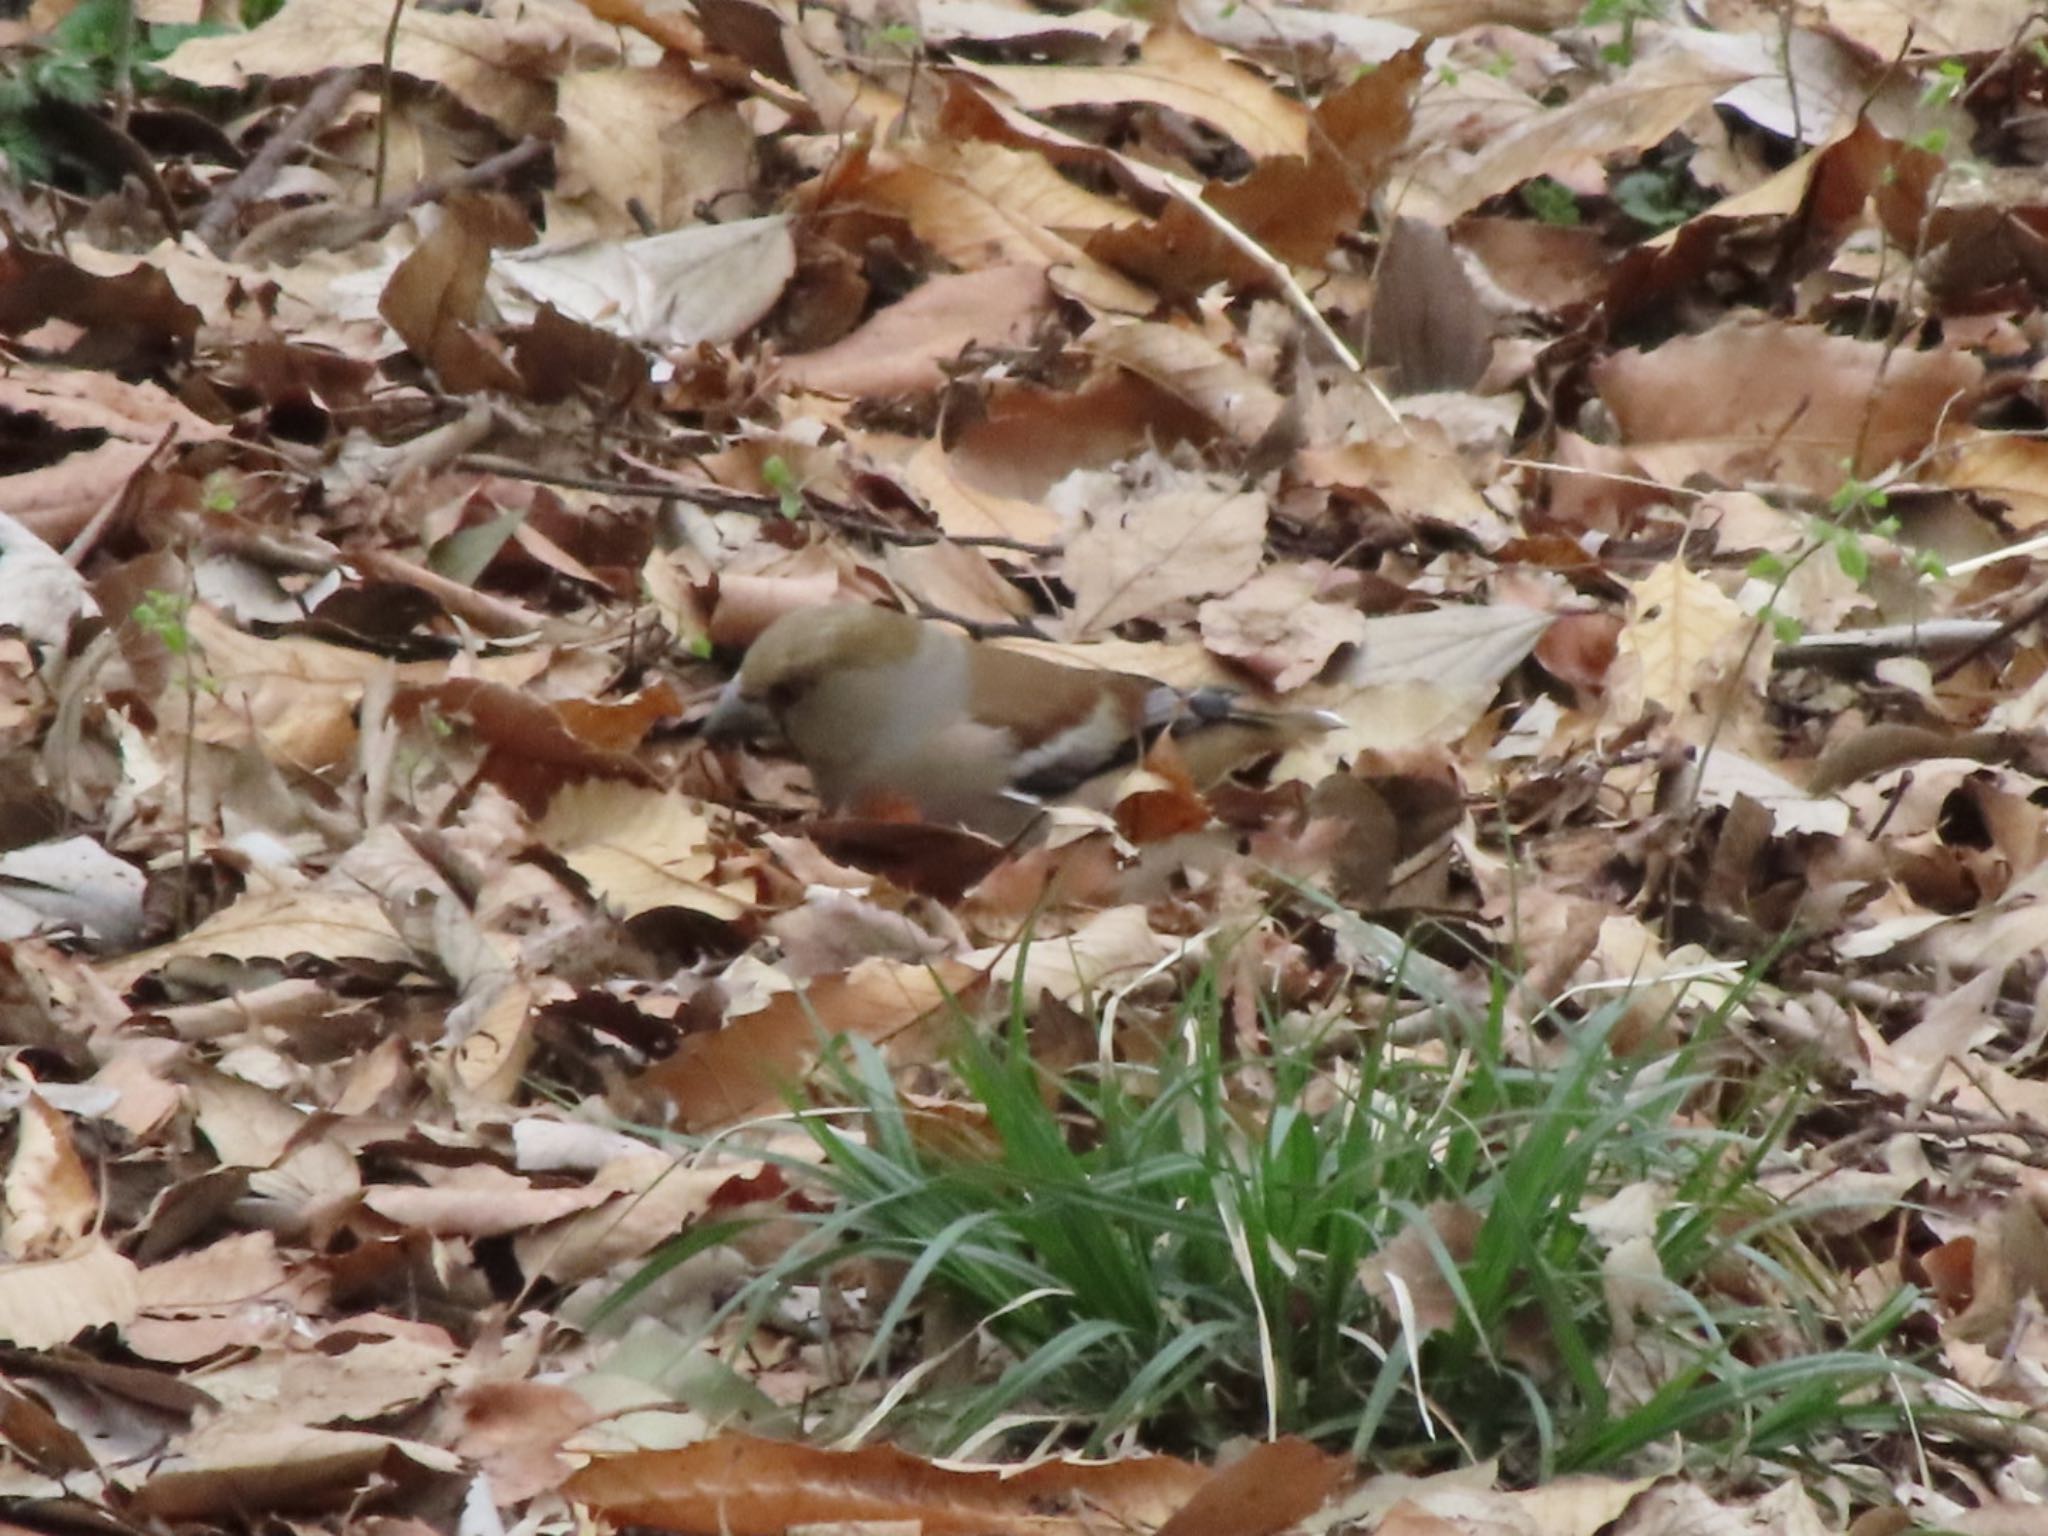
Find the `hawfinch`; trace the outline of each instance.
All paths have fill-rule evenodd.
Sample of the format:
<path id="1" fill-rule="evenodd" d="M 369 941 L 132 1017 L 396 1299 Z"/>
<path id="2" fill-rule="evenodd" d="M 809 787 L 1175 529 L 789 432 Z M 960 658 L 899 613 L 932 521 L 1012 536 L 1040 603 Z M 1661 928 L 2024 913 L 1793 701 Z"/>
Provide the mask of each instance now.
<path id="1" fill-rule="evenodd" d="M 809 769 L 820 797 L 833 812 L 875 816 L 912 811 L 926 821 L 961 825 L 1007 841 L 1031 825 L 1043 801 L 1069 794 L 1097 775 L 1135 765 L 1160 733 L 1171 733 L 1198 785 L 1338 721 L 1317 711 L 1264 712 L 1241 709 L 1226 689 L 1182 691 L 1137 674 L 1077 668 L 968 638 L 947 628 L 874 606 L 834 605 L 795 611 L 775 621 L 755 640 L 703 729 L 712 741 L 780 736 Z"/>

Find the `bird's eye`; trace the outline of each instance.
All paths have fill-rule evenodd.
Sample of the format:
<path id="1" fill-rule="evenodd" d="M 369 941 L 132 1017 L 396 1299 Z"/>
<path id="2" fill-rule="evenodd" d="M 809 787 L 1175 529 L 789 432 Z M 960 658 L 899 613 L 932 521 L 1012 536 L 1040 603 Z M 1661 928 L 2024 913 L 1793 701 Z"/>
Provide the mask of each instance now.
<path id="1" fill-rule="evenodd" d="M 785 710 L 794 704 L 801 695 L 801 685 L 794 678 L 776 683 L 768 690 L 766 700 L 768 707 L 776 711 Z"/>

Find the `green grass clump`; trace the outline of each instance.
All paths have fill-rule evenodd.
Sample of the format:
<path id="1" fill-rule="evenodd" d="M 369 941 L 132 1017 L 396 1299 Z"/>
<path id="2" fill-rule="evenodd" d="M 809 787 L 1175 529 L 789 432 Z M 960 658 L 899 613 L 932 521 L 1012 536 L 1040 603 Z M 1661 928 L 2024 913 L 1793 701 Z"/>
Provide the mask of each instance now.
<path id="1" fill-rule="evenodd" d="M 1555 1060 L 1538 1069 L 1505 1044 L 1506 986 L 1482 1020 L 1443 1010 L 1440 1041 L 1400 1050 L 1375 1031 L 1282 1044 L 1255 1060 L 1233 1054 L 1213 971 L 1182 998 L 1154 1060 L 1094 1066 L 1053 1079 L 1034 1062 L 1021 1003 L 996 1039 L 968 1033 L 955 1064 L 977 1127 L 907 1105 L 877 1052 L 857 1041 L 838 1057 L 837 1110 L 801 1116 L 822 1160 L 785 1169 L 814 1202 L 796 1239 L 713 1320 L 742 1339 L 799 1286 L 844 1273 L 852 1259 L 885 1260 L 897 1283 L 876 1299 L 841 1401 L 816 1403 L 808 1429 L 843 1433 L 855 1422 L 940 1452 L 1020 1434 L 1101 1450 L 1130 1435 L 1149 1447 L 1206 1450 L 1235 1435 L 1293 1432 L 1414 1470 L 1500 1454 L 1517 1477 L 1625 1465 L 1650 1448 L 1716 1456 L 1800 1453 L 1825 1437 L 1896 1428 L 1901 1410 L 1883 1386 L 1905 1370 L 1882 1346 L 1914 1301 L 1903 1291 L 1872 1316 L 1851 1317 L 1756 1177 L 1798 1104 L 1750 1093 L 1722 1125 L 1705 1123 L 1698 1106 L 1729 1098 L 1692 1047 L 1672 1058 L 1624 1059 L 1609 1047 L 1623 1004 L 1546 1030 Z M 685 1234 L 613 1300 L 623 1306 L 669 1267 L 733 1235 L 729 1223 Z M 972 1344 L 942 1362 L 910 1324 L 923 1312 L 967 1320 Z M 1587 1214 L 1622 1195 L 1647 1214 L 1630 1241 Z M 1376 1254 L 1400 1279 L 1361 1276 Z"/>

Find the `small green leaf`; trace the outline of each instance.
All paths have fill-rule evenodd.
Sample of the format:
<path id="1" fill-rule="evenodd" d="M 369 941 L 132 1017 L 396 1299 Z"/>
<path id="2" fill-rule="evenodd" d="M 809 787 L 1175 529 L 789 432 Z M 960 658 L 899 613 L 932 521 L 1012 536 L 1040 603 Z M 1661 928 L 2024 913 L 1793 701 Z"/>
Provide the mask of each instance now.
<path id="1" fill-rule="evenodd" d="M 1766 607 L 1761 615 L 1770 626 L 1777 641 L 1782 644 L 1792 644 L 1803 637 L 1804 629 L 1797 619 L 1774 608 Z"/>
<path id="2" fill-rule="evenodd" d="M 488 568 L 527 516 L 522 508 L 481 524 L 461 529 L 436 543 L 429 551 L 427 564 L 437 573 L 466 586 L 472 586 Z"/>
<path id="3" fill-rule="evenodd" d="M 1852 537 L 1836 540 L 1834 550 L 1839 568 L 1859 587 L 1867 581 L 1869 573 L 1869 558 L 1867 550 L 1859 540 Z"/>
<path id="4" fill-rule="evenodd" d="M 1755 556 L 1747 569 L 1749 575 L 1756 579 L 1775 582 L 1782 580 L 1790 574 L 1790 567 L 1779 555 L 1766 551 Z"/>
<path id="5" fill-rule="evenodd" d="M 1546 176 L 1525 183 L 1520 190 L 1520 196 L 1525 205 L 1541 222 L 1558 227 L 1576 227 L 1580 222 L 1580 213 L 1575 195 L 1560 182 Z"/>
<path id="6" fill-rule="evenodd" d="M 804 511 L 804 501 L 801 487 L 793 470 L 780 455 L 771 455 L 762 464 L 761 473 L 764 484 L 778 495 L 781 515 L 792 520 L 801 517 Z"/>

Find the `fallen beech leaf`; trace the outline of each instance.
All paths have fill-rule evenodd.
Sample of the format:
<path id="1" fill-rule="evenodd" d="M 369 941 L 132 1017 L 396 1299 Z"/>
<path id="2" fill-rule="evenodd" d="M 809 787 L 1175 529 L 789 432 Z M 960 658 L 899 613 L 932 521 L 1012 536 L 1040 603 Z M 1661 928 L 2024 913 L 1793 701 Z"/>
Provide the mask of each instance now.
<path id="1" fill-rule="evenodd" d="M 615 56 L 616 34 L 587 16 L 559 7 L 531 14 L 516 28 L 498 18 L 464 13 L 407 12 L 397 29 L 393 65 L 397 72 L 443 88 L 514 136 L 542 130 L 553 109 L 553 82 L 562 54 L 573 48 L 585 59 Z M 345 0 L 289 0 L 279 11 L 253 30 L 187 40 L 155 66 L 175 78 L 215 89 L 245 89 L 254 78 L 302 78 L 337 68 L 382 65 L 389 21 Z"/>
<path id="2" fill-rule="evenodd" d="M 94 1225 L 99 1210 L 96 1183 L 77 1153 L 67 1120 L 39 1094 L 28 1092 L 16 1113 L 16 1142 L 0 1191 L 4 1204 L 4 1225 L 0 1225 L 0 1255 L 12 1262 L 56 1258 L 73 1251 Z"/>
<path id="3" fill-rule="evenodd" d="M 1425 1237 L 1420 1223 L 1411 1222 L 1359 1265 L 1360 1283 L 1391 1313 L 1412 1317 L 1416 1328 L 1424 1334 L 1455 1328 L 1460 1312 L 1457 1292 L 1436 1255 L 1440 1247 L 1454 1265 L 1470 1261 L 1485 1220 L 1483 1213 L 1457 1202 L 1437 1202 L 1421 1213 L 1435 1242 Z"/>
<path id="4" fill-rule="evenodd" d="M 1274 691 L 1284 693 L 1313 680 L 1342 648 L 1363 642 L 1369 622 L 1356 607 L 1320 599 L 1321 576 L 1297 564 L 1268 568 L 1229 596 L 1204 602 L 1199 611 L 1202 640 L 1211 651 L 1239 662 Z"/>
<path id="5" fill-rule="evenodd" d="M 1161 323 L 1104 321 L 1081 339 L 1083 349 L 1143 376 L 1206 415 L 1237 441 L 1248 446 L 1258 442 L 1271 428 L 1286 404 L 1280 394 L 1212 341 L 1190 329 Z"/>
<path id="6" fill-rule="evenodd" d="M 1139 1528 L 1156 1525 L 1211 1478 L 1206 1470 L 1171 1458 L 1147 1457 L 1103 1464 L 1045 1462 L 1016 1473 L 943 1468 L 885 1445 L 838 1452 L 732 1434 L 678 1450 L 641 1452 L 598 1459 L 568 1479 L 562 1491 L 616 1521 L 698 1536 L 780 1536 L 793 1526 L 827 1522 L 911 1521 L 933 1536 L 1083 1536 L 1107 1521 Z"/>
<path id="7" fill-rule="evenodd" d="M 1149 312 L 1153 299 L 1144 289 L 1107 270 L 1073 244 L 1067 233 L 1114 227 L 1134 218 L 1127 206 L 1086 191 L 1065 180 L 1043 158 L 987 143 L 939 141 L 901 149 L 891 159 L 879 159 L 860 189 L 865 196 L 900 211 L 923 241 L 962 269 L 972 270 L 1006 262 L 1042 271 L 1054 288 L 1099 310 L 1133 314 Z"/>
<path id="8" fill-rule="evenodd" d="M 503 200 L 474 195 L 451 198 L 428 234 L 393 270 L 379 299 L 378 311 L 450 392 L 513 391 L 519 387 L 518 375 L 502 346 L 479 326 L 493 248 L 531 238 L 522 218 Z"/>
<path id="9" fill-rule="evenodd" d="M 1569 104 L 1530 117 L 1443 176 L 1424 170 L 1419 188 L 1440 218 L 1452 218 L 1535 177 L 1625 151 L 1645 149 L 1660 142 L 1727 91 L 1752 77 L 1749 67 L 1710 65 L 1688 51 L 1676 48 L 1640 56 L 1616 81 L 1593 88 Z"/>
<path id="10" fill-rule="evenodd" d="M 970 967 L 957 963 L 917 966 L 869 959 L 842 976 L 813 979 L 801 993 L 779 993 L 762 1009 L 732 1018 L 718 1031 L 688 1036 L 676 1053 L 644 1071 L 636 1083 L 671 1104 L 679 1128 L 694 1134 L 780 1108 L 835 1036 L 851 1033 L 879 1045 L 929 1021 L 947 1022 L 978 989 L 982 978 Z"/>
<path id="11" fill-rule="evenodd" d="M 1131 492 L 1116 475 L 1080 474 L 1061 484 L 1056 500 L 1062 505 L 1085 510 L 1085 525 L 1067 544 L 1064 567 L 1075 597 L 1067 631 L 1073 639 L 1087 638 L 1177 601 L 1235 590 L 1257 572 L 1263 550 L 1267 512 L 1262 495 L 1232 491 L 1219 481 L 1159 465 L 1147 484 Z"/>
<path id="12" fill-rule="evenodd" d="M 1457 739 L 1492 705 L 1503 678 L 1520 664 L 1553 620 L 1548 612 L 1503 603 L 1446 607 L 1432 612 L 1370 618 L 1351 661 L 1330 678 L 1301 689 L 1290 703 L 1328 709 L 1345 718 L 1346 726 L 1305 740 L 1282 760 L 1279 772 L 1318 780 L 1361 751 L 1389 751 Z"/>
<path id="13" fill-rule="evenodd" d="M 615 237 L 640 233 L 629 205 L 642 207 L 658 229 L 671 229 L 695 218 L 692 178 L 678 128 L 698 110 L 721 99 L 717 89 L 675 60 L 654 67 L 582 69 L 563 74 L 558 81 L 556 109 L 562 131 L 556 147 L 556 188 L 602 218 L 601 229 Z"/>
<path id="14" fill-rule="evenodd" d="M 110 1325 L 125 1326 L 136 1314 L 138 1303 L 136 1265 L 97 1236 L 74 1253 L 58 1259 L 0 1264 L 0 1339 L 29 1350 L 46 1350 L 71 1339 L 84 1329 Z"/>
<path id="15" fill-rule="evenodd" d="M 1709 663 L 1730 662 L 1735 641 L 1754 621 L 1719 588 L 1678 561 L 1666 561 L 1632 588 L 1633 617 L 1619 638 L 1617 659 L 1632 664 L 1630 699 L 1619 707 L 1625 717 L 1639 699 L 1661 706 L 1677 717 L 1695 713 L 1694 694 L 1704 681 L 1703 670 Z"/>
<path id="16" fill-rule="evenodd" d="M 730 922 L 748 911 L 749 902 L 710 883 L 719 862 L 711 848 L 710 808 L 683 795 L 638 784 L 599 779 L 564 786 L 554 794 L 534 829 L 537 837 L 589 883 L 593 893 L 617 916 L 628 918 L 663 907 L 679 907 Z"/>
<path id="17" fill-rule="evenodd" d="M 1676 338 L 1651 352 L 1619 352 L 1593 367 L 1594 378 L 1632 455 L 1660 480 L 1676 485 L 1704 473 L 1732 486 L 1755 480 L 1788 480 L 1826 497 L 1838 491 L 1848 475 L 1866 478 L 1921 453 L 1945 420 L 1967 420 L 1970 398 L 1984 375 L 1980 361 L 1956 350 L 1910 351 L 1828 333 L 1812 325 L 1765 322 L 1725 325 L 1701 335 Z"/>
<path id="18" fill-rule="evenodd" d="M 789 218 L 777 215 L 722 224 L 692 226 L 635 240 L 591 243 L 564 251 L 500 255 L 492 270 L 517 292 L 504 306 L 509 319 L 530 319 L 519 297 L 535 306 L 546 304 L 586 324 L 653 346 L 688 348 L 705 342 L 726 343 L 750 330 L 776 304 L 797 266 Z"/>
<path id="19" fill-rule="evenodd" d="M 295 957 L 397 964 L 411 959 L 411 951 L 396 934 L 376 897 L 351 881 L 345 885 L 251 891 L 175 941 L 105 963 L 100 970 L 112 985 L 123 988 L 181 958 L 222 956 L 240 960 L 290 960 Z"/>
<path id="20" fill-rule="evenodd" d="M 111 947 L 127 947 L 142 936 L 144 925 L 143 899 L 146 882 L 141 870 L 111 854 L 91 837 L 80 836 L 15 849 L 0 855 L 0 938 L 19 938 L 44 929 L 70 928 Z"/>
<path id="21" fill-rule="evenodd" d="M 1354 1473 L 1353 1464 L 1298 1438 L 1287 1437 L 1257 1445 L 1216 1473 L 1154 1536 L 1264 1536 L 1296 1526 L 1320 1509 Z"/>
<path id="22" fill-rule="evenodd" d="M 386 1491 L 450 1477 L 464 1469 L 456 1456 L 423 1443 L 367 1432 L 218 1418 L 174 1443 L 170 1453 L 150 1465 L 148 1477 L 134 1495 L 137 1508 L 166 1521 L 198 1521 L 252 1508 L 275 1509 L 318 1508 L 378 1486 Z"/>
<path id="23" fill-rule="evenodd" d="M 1147 36 L 1138 62 L 1129 66 L 962 65 L 963 70 L 997 87 L 1028 111 L 1141 102 L 1167 107 L 1210 124 L 1236 140 L 1253 158 L 1303 154 L 1308 144 L 1308 113 L 1252 72 L 1231 62 L 1222 52 L 1195 35 L 1177 28 L 1159 27 Z"/>
<path id="24" fill-rule="evenodd" d="M 779 376 L 800 388 L 853 397 L 895 394 L 935 388 L 945 381 L 944 365 L 970 345 L 998 347 L 1021 342 L 1052 297 L 1041 270 L 1035 266 L 1003 265 L 930 279 L 829 347 L 782 360 Z"/>

